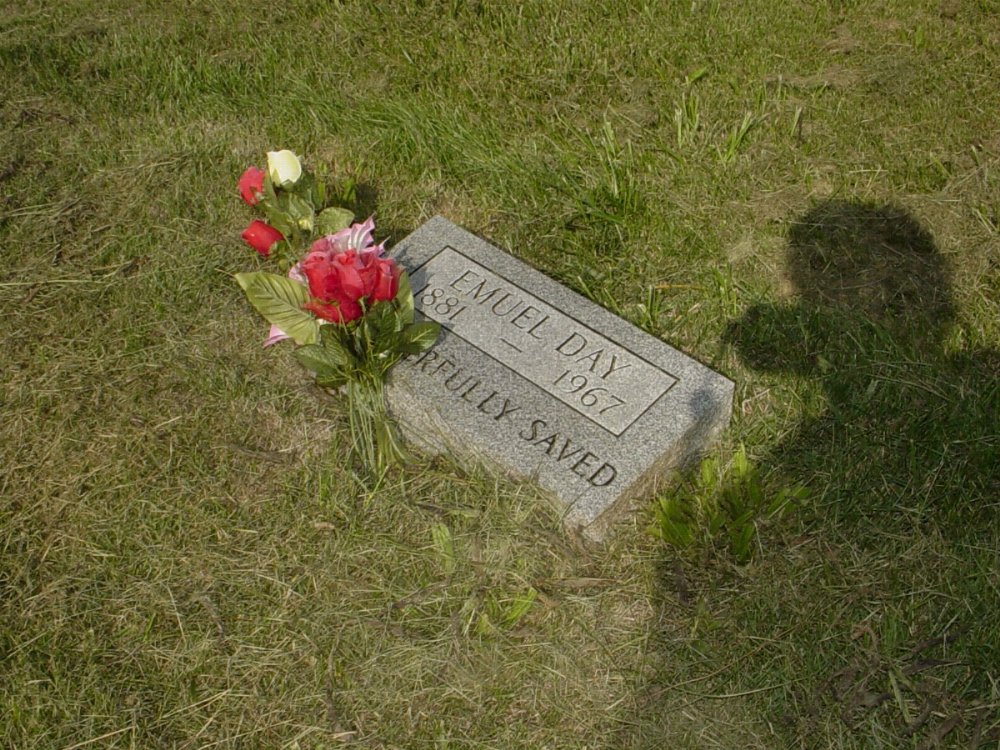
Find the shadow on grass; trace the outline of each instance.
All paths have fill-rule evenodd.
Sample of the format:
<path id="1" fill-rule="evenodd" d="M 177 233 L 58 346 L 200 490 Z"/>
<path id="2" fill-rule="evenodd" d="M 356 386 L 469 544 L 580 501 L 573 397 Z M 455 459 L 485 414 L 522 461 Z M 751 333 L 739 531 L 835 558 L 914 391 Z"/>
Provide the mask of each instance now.
<path id="1" fill-rule="evenodd" d="M 823 409 L 802 421 L 758 466 L 773 490 L 803 483 L 813 498 L 782 531 L 795 539 L 763 538 L 759 560 L 738 573 L 725 560 L 706 556 L 697 564 L 668 557 L 659 570 L 655 607 L 664 625 L 652 649 L 663 664 L 637 697 L 638 725 L 649 728 L 657 716 L 698 708 L 703 713 L 736 703 L 784 742 L 803 747 L 853 746 L 879 734 L 887 745 L 964 742 L 967 747 L 1000 737 L 995 691 L 1000 668 L 997 511 L 1000 506 L 998 353 L 994 350 L 963 350 L 949 268 L 926 228 L 899 206 L 830 200 L 816 205 L 791 226 L 787 250 L 788 272 L 797 294 L 792 302 L 755 304 L 727 327 L 726 337 L 745 366 L 763 375 L 816 381 L 823 395 Z M 620 746 L 647 746 L 632 731 Z"/>
<path id="2" fill-rule="evenodd" d="M 798 298 L 791 304 L 757 304 L 728 326 L 726 337 L 746 365 L 755 370 L 813 378 L 822 385 L 827 412 L 805 422 L 774 453 L 770 461 L 782 475 L 811 484 L 822 475 L 823 517 L 842 523 L 875 521 L 882 532 L 933 523 L 946 537 L 966 535 L 969 521 L 995 519 L 999 486 L 996 466 L 998 395 L 996 350 L 946 352 L 945 341 L 955 339 L 956 317 L 949 270 L 928 231 L 903 209 L 892 206 L 829 200 L 816 206 L 791 227 L 787 267 Z"/>
<path id="3" fill-rule="evenodd" d="M 354 212 L 355 221 L 363 221 L 369 217 L 374 216 L 378 241 L 384 238 L 388 241 L 388 246 L 391 248 L 411 233 L 416 227 L 389 224 L 381 220 L 379 214 L 380 196 L 378 187 L 372 183 L 360 182 L 354 186 L 354 193 L 353 200 L 347 203 L 347 207 Z"/>

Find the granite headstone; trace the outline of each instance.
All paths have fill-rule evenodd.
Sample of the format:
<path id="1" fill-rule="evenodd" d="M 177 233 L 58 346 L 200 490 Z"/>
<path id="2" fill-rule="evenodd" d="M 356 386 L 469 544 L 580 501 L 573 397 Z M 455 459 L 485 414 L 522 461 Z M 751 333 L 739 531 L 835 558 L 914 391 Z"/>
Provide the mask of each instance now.
<path id="1" fill-rule="evenodd" d="M 397 244 L 393 255 L 409 271 L 417 311 L 442 325 L 442 333 L 432 350 L 404 359 L 391 373 L 388 390 L 389 406 L 407 439 L 432 453 L 448 451 L 460 460 L 485 462 L 513 476 L 533 478 L 550 493 L 563 511 L 564 523 L 594 540 L 602 539 L 614 517 L 638 497 L 654 489 L 656 481 L 701 452 L 729 422 L 734 384 L 729 380 L 442 217 L 435 217 Z"/>

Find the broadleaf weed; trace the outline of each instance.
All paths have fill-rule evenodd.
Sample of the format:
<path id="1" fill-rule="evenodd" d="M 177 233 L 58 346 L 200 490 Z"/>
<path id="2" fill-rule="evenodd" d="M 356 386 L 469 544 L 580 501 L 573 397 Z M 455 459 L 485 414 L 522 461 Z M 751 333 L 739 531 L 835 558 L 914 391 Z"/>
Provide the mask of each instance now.
<path id="1" fill-rule="evenodd" d="M 679 550 L 708 549 L 723 545 L 738 564 L 746 564 L 753 558 L 759 525 L 783 516 L 797 502 L 802 502 L 808 493 L 802 486 L 784 488 L 770 495 L 763 485 L 758 471 L 747 456 L 745 447 L 741 444 L 727 467 L 721 468 L 718 458 L 708 457 L 701 462 L 692 482 L 658 498 L 653 505 L 654 520 L 649 529 L 651 533 Z"/>

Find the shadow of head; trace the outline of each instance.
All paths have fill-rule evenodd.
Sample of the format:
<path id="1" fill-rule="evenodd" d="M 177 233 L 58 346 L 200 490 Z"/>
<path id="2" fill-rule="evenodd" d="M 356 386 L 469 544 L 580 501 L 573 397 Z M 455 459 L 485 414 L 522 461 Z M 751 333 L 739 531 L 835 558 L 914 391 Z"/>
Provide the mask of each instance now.
<path id="1" fill-rule="evenodd" d="M 843 314 L 860 315 L 885 328 L 895 336 L 928 340 L 938 336 L 941 327 L 953 318 L 949 271 L 929 232 L 906 209 L 890 204 L 829 200 L 818 204 L 791 226 L 787 256 L 790 279 L 804 303 L 826 307 Z"/>
<path id="2" fill-rule="evenodd" d="M 948 269 L 931 236 L 905 209 L 889 204 L 833 200 L 819 203 L 791 225 L 787 254 L 788 273 L 796 295 L 789 303 L 753 305 L 740 319 L 729 323 L 725 336 L 748 365 L 756 369 L 806 374 L 815 372 L 824 355 L 840 350 L 857 350 L 857 344 L 874 325 L 898 343 L 934 351 L 939 345 L 944 328 L 954 317 Z"/>

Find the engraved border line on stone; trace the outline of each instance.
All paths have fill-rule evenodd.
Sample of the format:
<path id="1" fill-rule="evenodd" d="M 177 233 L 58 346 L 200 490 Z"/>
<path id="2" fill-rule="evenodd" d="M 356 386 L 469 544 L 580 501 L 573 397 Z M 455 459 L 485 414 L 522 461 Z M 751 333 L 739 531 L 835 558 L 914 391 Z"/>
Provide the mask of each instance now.
<path id="1" fill-rule="evenodd" d="M 573 321 L 586 330 L 612 343 L 654 369 L 672 378 L 673 382 L 668 386 L 626 425 L 618 432 L 608 428 L 574 406 L 523 375 L 508 364 L 500 360 L 460 334 L 451 326 L 438 322 L 444 329 L 535 388 L 614 437 L 620 437 L 655 406 L 671 390 L 681 381 L 679 377 L 639 355 L 630 349 L 589 326 L 573 316 L 540 299 L 534 294 L 495 270 L 464 254 L 452 245 L 445 245 L 408 274 L 413 277 L 422 269 L 446 250 L 450 250 L 490 272 L 520 291 L 547 305 L 560 314 Z M 423 316 L 423 311 L 418 309 Z"/>

